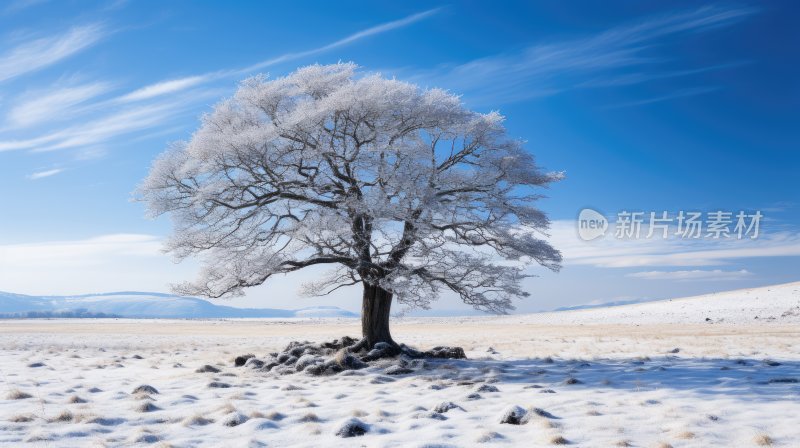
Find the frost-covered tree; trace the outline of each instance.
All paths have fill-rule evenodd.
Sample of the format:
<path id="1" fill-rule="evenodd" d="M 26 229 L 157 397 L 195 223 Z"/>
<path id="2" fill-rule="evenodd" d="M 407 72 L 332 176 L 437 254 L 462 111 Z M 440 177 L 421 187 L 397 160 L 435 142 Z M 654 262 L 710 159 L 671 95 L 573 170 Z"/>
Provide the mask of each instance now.
<path id="1" fill-rule="evenodd" d="M 150 174 L 139 189 L 139 197 L 148 203 L 151 215 L 171 215 L 175 229 L 166 249 L 179 259 L 199 255 L 203 265 L 197 281 L 176 286 L 178 292 L 215 298 L 242 293 L 245 288 L 260 285 L 276 275 L 289 273 L 311 266 L 328 265 L 330 274 L 304 287 L 308 293 L 323 295 L 345 285 L 363 285 L 362 318 L 363 343 L 370 347 L 379 341 L 394 344 L 388 327 L 392 301 L 423 308 L 447 289 L 478 310 L 502 313 L 512 309 L 512 299 L 529 295 L 520 286 L 527 265 L 536 263 L 558 271 L 561 254 L 540 237 L 550 222 L 533 204 L 540 196 L 537 190 L 562 177 L 541 171 L 520 141 L 508 137 L 499 113 L 481 114 L 465 109 L 458 97 L 438 89 L 423 90 L 417 86 L 378 75 L 359 75 L 353 63 L 307 66 L 274 81 L 258 76 L 243 81 L 234 96 L 216 105 L 189 141 L 176 143 L 154 162 Z"/>

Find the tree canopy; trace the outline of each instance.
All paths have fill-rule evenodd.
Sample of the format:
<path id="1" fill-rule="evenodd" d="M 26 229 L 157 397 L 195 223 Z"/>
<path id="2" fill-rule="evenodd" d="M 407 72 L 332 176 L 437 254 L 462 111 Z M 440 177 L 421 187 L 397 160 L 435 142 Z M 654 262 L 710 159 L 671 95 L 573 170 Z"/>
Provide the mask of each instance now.
<path id="1" fill-rule="evenodd" d="M 542 238 L 550 221 L 535 205 L 541 189 L 563 175 L 541 171 L 521 141 L 508 137 L 501 114 L 468 111 L 457 96 L 440 89 L 428 89 L 375 74 L 360 74 L 353 63 L 307 66 L 274 81 L 260 75 L 243 81 L 234 96 L 216 105 L 189 140 L 175 143 L 157 159 L 138 193 L 153 215 L 170 214 L 175 228 L 166 248 L 179 259 L 199 255 L 203 265 L 196 281 L 178 286 L 179 292 L 214 297 L 241 293 L 245 288 L 261 284 L 276 275 L 318 265 L 330 266 L 329 274 L 305 286 L 307 293 L 324 294 L 342 286 L 362 283 L 383 289 L 403 304 L 425 307 L 444 290 L 454 291 L 464 302 L 484 311 L 505 312 L 512 308 L 512 299 L 528 295 L 519 285 L 531 263 L 558 271 L 562 256 Z"/>

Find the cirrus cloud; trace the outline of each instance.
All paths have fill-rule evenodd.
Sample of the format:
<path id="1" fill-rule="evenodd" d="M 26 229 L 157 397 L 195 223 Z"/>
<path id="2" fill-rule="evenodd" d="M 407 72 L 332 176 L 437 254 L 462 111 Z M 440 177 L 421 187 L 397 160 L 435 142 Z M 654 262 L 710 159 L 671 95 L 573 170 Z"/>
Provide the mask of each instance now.
<path id="1" fill-rule="evenodd" d="M 0 55 L 0 82 L 13 78 L 35 71 L 56 63 L 73 55 L 99 42 L 106 34 L 105 28 L 101 23 L 74 27 L 60 35 L 35 39 L 21 44 Z"/>
<path id="2" fill-rule="evenodd" d="M 628 277 L 649 280 L 674 280 L 678 281 L 721 280 L 738 280 L 752 276 L 753 274 L 745 269 L 729 271 L 715 269 L 713 270 L 689 270 L 667 271 L 646 271 L 627 274 Z"/>

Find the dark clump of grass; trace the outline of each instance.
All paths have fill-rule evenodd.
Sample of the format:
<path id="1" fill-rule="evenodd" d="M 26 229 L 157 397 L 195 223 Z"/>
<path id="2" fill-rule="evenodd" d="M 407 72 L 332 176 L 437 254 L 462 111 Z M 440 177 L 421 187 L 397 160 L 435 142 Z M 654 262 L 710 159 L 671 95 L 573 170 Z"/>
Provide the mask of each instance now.
<path id="1" fill-rule="evenodd" d="M 68 403 L 75 404 L 81 403 L 85 403 L 88 401 L 76 395 L 73 395 L 68 399 Z"/>
<path id="2" fill-rule="evenodd" d="M 149 401 L 144 401 L 135 407 L 135 411 L 145 413 L 147 412 L 151 412 L 156 411 L 161 409 L 153 403 Z"/>
<path id="3" fill-rule="evenodd" d="M 65 410 L 55 417 L 54 417 L 48 420 L 51 422 L 69 422 L 73 420 L 74 416 L 69 410 Z"/>
<path id="4" fill-rule="evenodd" d="M 319 422 L 320 418 L 315 414 L 310 412 L 301 417 L 298 421 L 305 422 Z"/>
<path id="5" fill-rule="evenodd" d="M 9 421 L 15 423 L 25 423 L 33 421 L 35 417 L 31 414 L 19 414 L 21 415 L 17 415 L 10 418 Z"/>
<path id="6" fill-rule="evenodd" d="M 285 415 L 279 412 L 275 411 L 272 412 L 266 415 L 266 418 L 275 421 L 279 421 L 285 418 Z"/>
<path id="7" fill-rule="evenodd" d="M 12 400 L 17 400 L 30 398 L 33 396 L 29 394 L 18 389 L 13 389 L 15 390 L 10 391 L 7 396 L 7 399 Z"/>
<path id="8" fill-rule="evenodd" d="M 159 391 L 155 388 L 149 385 L 144 384 L 135 388 L 131 393 L 134 394 L 140 394 L 138 393 L 147 394 L 159 394 Z"/>

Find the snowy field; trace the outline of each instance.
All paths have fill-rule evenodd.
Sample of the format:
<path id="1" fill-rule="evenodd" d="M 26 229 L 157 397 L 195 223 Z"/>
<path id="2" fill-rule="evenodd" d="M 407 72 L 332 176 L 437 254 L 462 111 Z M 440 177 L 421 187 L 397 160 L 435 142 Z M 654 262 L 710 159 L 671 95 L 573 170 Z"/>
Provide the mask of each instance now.
<path id="1" fill-rule="evenodd" d="M 359 322 L 350 319 L 226 320 L 189 321 L 139 320 L 21 320 L 0 322 L 0 443 L 4 446 L 82 447 L 147 445 L 184 447 L 199 446 L 550 446 L 564 444 L 585 447 L 635 446 L 648 447 L 695 447 L 800 446 L 800 283 L 685 299 L 612 308 L 504 317 L 397 319 L 392 327 L 395 339 L 423 349 L 441 344 L 463 346 L 468 360 L 431 360 L 415 365 L 415 374 L 389 375 L 379 366 L 319 378 L 301 373 L 283 376 L 233 365 L 234 356 L 250 353 L 260 356 L 280 350 L 293 339 L 324 341 L 359 333 Z M 368 432 L 358 438 L 341 438 L 335 433 L 353 418 Z M 521 424 L 500 423 L 510 410 L 519 415 Z M 153 388 L 135 392 L 143 384 Z"/>

